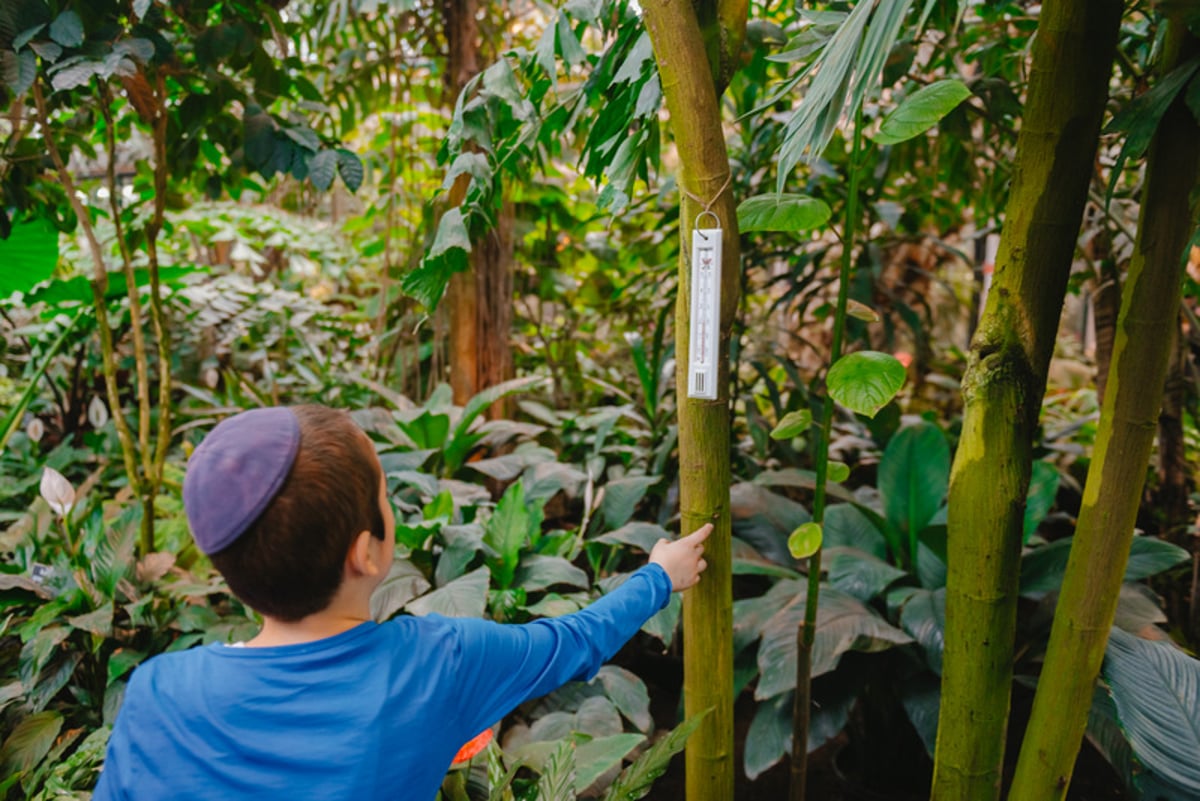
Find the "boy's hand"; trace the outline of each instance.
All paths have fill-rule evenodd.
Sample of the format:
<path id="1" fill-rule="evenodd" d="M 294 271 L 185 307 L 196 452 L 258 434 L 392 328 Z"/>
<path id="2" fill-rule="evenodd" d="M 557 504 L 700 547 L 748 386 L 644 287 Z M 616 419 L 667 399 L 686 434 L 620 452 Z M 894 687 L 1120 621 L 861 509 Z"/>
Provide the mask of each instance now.
<path id="1" fill-rule="evenodd" d="M 713 528 L 711 523 L 676 541 L 660 539 L 652 549 L 649 561 L 660 565 L 667 573 L 672 583 L 673 591 L 680 592 L 694 586 L 700 579 L 700 573 L 706 569 L 707 563 L 703 558 L 704 542 L 709 536 Z"/>

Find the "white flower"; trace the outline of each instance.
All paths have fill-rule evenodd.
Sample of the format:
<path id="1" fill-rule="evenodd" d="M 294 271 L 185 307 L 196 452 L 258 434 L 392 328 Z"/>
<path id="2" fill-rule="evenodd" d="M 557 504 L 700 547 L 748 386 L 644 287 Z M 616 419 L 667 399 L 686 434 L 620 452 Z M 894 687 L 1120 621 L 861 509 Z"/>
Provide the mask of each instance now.
<path id="1" fill-rule="evenodd" d="M 88 419 L 93 428 L 98 429 L 102 428 L 109 419 L 108 410 L 103 400 L 97 395 L 92 398 L 88 408 Z"/>
<path id="2" fill-rule="evenodd" d="M 45 431 L 44 425 L 41 419 L 37 417 L 32 417 L 26 427 L 26 436 L 33 442 L 39 442 L 43 436 Z"/>
<path id="3" fill-rule="evenodd" d="M 50 467 L 45 467 L 40 485 L 40 493 L 54 512 L 60 516 L 64 516 L 69 513 L 75 501 L 75 491 L 71 484 L 62 474 Z"/>

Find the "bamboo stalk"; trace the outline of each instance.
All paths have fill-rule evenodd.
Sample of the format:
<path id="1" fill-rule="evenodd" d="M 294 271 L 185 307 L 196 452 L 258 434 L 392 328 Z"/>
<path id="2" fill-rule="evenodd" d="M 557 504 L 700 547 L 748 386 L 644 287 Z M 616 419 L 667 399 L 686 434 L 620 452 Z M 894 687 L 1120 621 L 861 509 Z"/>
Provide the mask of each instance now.
<path id="1" fill-rule="evenodd" d="M 1096 444 L 1043 669 L 1009 798 L 1025 801 L 1064 799 L 1086 725 L 1094 689 L 1117 606 L 1162 401 L 1170 350 L 1162 345 L 1170 341 L 1176 324 L 1185 262 L 1183 256 L 1200 204 L 1188 198 L 1200 182 L 1200 130 L 1181 93 L 1165 114 L 1149 150 L 1137 240 L 1126 281 Z M 1163 74 L 1200 51 L 1200 43 L 1178 19 L 1169 22 L 1164 45 Z"/>
<path id="2" fill-rule="evenodd" d="M 679 157 L 681 251 L 676 320 L 677 385 L 679 434 L 681 529 L 683 534 L 711 522 L 715 527 L 706 545 L 707 570 L 703 581 L 684 596 L 684 706 L 687 719 L 711 709 L 688 743 L 685 759 L 686 790 L 688 801 L 730 801 L 734 793 L 732 607 L 730 487 L 730 452 L 728 352 L 740 287 L 740 258 L 735 199 L 728 187 L 731 174 L 717 93 L 698 17 L 716 18 L 713 2 L 703 3 L 706 13 L 700 15 L 692 4 L 658 0 L 643 0 L 643 18 L 655 55 Z M 693 222 L 706 204 L 719 220 L 724 233 L 721 284 L 720 335 L 716 400 L 687 398 L 690 333 L 690 273 L 688 257 Z M 739 42 L 746 22 L 723 33 Z"/>
<path id="3" fill-rule="evenodd" d="M 933 801 L 993 801 L 999 798 L 1010 697 L 1024 502 L 1030 475 L 1031 439 L 1036 426 L 1083 207 L 1087 197 L 1122 9 L 1120 0 L 1048 0 L 1043 4 L 1033 51 L 1030 83 L 993 284 L 963 379 L 964 421 L 950 481 L 947 598 L 944 668 L 932 794 Z"/>

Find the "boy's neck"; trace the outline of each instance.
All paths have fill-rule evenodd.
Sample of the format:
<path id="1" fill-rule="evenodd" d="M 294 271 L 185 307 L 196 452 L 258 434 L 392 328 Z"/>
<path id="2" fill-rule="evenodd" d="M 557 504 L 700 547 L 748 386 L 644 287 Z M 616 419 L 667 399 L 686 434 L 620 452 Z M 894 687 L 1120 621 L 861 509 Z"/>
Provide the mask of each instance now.
<path id="1" fill-rule="evenodd" d="M 296 621 L 285 621 L 263 615 L 263 627 L 257 635 L 246 643 L 246 647 L 265 647 L 300 644 L 317 641 L 338 635 L 367 621 L 371 620 L 369 598 L 347 598 L 345 593 L 339 592 L 330 605 L 323 610 Z"/>

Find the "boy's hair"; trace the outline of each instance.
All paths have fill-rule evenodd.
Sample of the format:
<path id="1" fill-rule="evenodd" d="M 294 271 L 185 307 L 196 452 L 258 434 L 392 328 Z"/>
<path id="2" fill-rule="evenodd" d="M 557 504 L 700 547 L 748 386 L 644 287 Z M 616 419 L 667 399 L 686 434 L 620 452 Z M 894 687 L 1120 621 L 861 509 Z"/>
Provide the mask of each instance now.
<path id="1" fill-rule="evenodd" d="M 365 529 L 379 540 L 386 536 L 379 498 L 381 473 L 368 439 L 346 413 L 315 405 L 291 407 L 300 425 L 300 442 L 287 478 L 261 515 L 229 546 L 209 556 L 236 596 L 261 614 L 284 621 L 293 622 L 326 608 L 341 584 L 346 556 L 355 538 Z"/>

